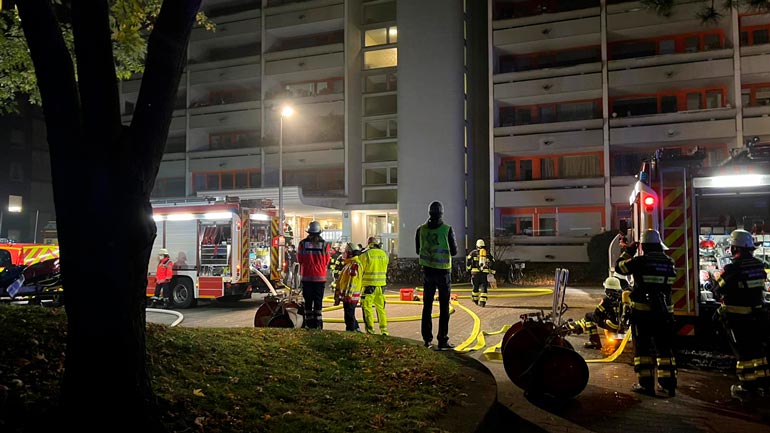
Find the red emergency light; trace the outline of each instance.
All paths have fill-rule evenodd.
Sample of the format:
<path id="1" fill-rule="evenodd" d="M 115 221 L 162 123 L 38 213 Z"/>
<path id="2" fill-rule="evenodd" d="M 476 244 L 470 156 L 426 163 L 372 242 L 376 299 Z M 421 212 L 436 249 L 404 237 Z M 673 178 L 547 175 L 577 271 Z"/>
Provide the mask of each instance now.
<path id="1" fill-rule="evenodd" d="M 648 196 L 644 197 L 643 202 L 645 212 L 649 213 L 653 212 L 656 201 L 655 197 L 651 196 Z"/>

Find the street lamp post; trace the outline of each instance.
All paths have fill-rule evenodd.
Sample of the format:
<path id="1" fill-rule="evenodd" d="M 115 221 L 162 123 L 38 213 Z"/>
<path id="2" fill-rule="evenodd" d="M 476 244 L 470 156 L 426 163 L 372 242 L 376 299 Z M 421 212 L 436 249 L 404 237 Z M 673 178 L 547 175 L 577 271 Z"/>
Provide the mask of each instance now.
<path id="1" fill-rule="evenodd" d="M 280 114 L 279 143 L 278 157 L 279 159 L 278 187 L 279 215 L 279 239 L 285 239 L 284 234 L 284 218 L 283 195 L 283 128 L 284 118 L 290 117 L 294 112 L 293 108 L 287 105 L 282 107 Z M 279 245 L 279 272 L 283 272 L 284 250 L 285 246 Z"/>

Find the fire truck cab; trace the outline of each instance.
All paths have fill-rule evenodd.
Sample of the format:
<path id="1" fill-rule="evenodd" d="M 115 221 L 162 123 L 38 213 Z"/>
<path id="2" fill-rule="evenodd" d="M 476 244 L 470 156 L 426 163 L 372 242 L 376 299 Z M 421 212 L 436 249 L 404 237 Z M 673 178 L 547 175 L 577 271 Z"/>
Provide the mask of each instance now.
<path id="1" fill-rule="evenodd" d="M 271 291 L 272 287 L 269 277 L 276 264 L 270 261 L 277 253 L 272 251 L 272 228 L 277 225 L 277 218 L 260 209 L 258 204 L 242 203 L 236 198 L 229 198 L 225 201 L 204 200 L 191 202 L 153 204 L 153 217 L 157 226 L 157 234 L 148 266 L 148 277 L 147 296 L 153 296 L 155 289 L 155 276 L 161 247 L 167 249 L 173 264 L 173 277 L 171 283 L 171 298 L 176 308 L 187 308 L 195 306 L 198 299 L 218 299 L 235 300 L 249 298 L 253 291 Z"/>
<path id="2" fill-rule="evenodd" d="M 766 263 L 766 269 L 770 270 L 770 232 L 770 206 L 770 153 L 768 149 L 749 145 L 720 164 L 703 168 L 705 153 L 697 149 L 685 154 L 679 149 L 659 149 L 649 160 L 644 162 L 629 200 L 632 210 L 632 239 L 638 239 L 641 231 L 652 228 L 659 231 L 664 243 L 669 249 L 667 253 L 675 262 L 677 275 L 672 286 L 672 300 L 674 304 L 678 335 L 682 337 L 696 337 L 698 347 L 708 346 L 716 332 L 713 316 L 720 302 L 715 297 L 714 279 L 731 260 L 729 241 L 730 233 L 736 229 L 745 229 L 752 233 L 758 246 L 755 255 Z"/>

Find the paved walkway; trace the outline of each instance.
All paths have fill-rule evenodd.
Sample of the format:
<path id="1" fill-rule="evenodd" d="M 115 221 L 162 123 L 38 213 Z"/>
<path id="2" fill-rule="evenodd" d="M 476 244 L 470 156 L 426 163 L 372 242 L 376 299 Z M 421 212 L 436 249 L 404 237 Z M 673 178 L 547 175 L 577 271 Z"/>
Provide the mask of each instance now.
<path id="1" fill-rule="evenodd" d="M 743 406 L 730 398 L 729 388 L 736 378 L 731 374 L 685 369 L 680 370 L 678 393 L 675 398 L 649 397 L 630 392 L 630 387 L 636 381 L 632 366 L 631 343 L 624 354 L 612 363 L 589 363 L 590 378 L 587 388 L 576 398 L 558 407 L 550 406 L 528 400 L 508 378 L 500 361 L 488 361 L 479 351 L 466 354 L 482 362 L 494 375 L 498 388 L 498 399 L 505 413 L 497 417 L 497 425 L 486 426 L 484 431 L 563 432 L 626 432 L 707 432 L 722 433 L 733 432 L 770 433 L 770 399 Z M 518 321 L 520 314 L 542 310 L 551 311 L 552 296 L 526 296 L 514 298 L 491 298 L 486 308 L 480 308 L 466 298 L 459 301 L 480 317 L 482 330 L 494 331 Z M 221 307 L 212 314 L 206 314 L 207 307 L 182 311 L 186 319 L 180 326 L 253 326 L 254 307 L 247 304 L 236 308 Z M 603 288 L 568 288 L 566 302 L 570 307 L 564 316 L 577 319 L 593 309 L 603 295 Z M 450 319 L 450 342 L 456 345 L 462 343 L 471 334 L 474 324 L 474 317 L 458 308 Z M 390 322 L 389 330 L 392 335 L 421 341 L 419 321 Z M 387 307 L 389 318 L 420 315 L 420 305 L 400 305 L 390 302 Z M 585 359 L 600 358 L 601 354 L 581 348 L 588 338 L 582 336 L 568 337 Z M 325 319 L 342 318 L 342 310 L 326 312 Z M 326 321 L 325 329 L 344 330 L 344 325 Z M 500 341 L 503 335 L 487 337 L 487 344 L 492 345 Z M 152 313 L 149 320 L 157 321 L 166 320 Z M 390 289 L 388 294 L 398 294 L 397 289 Z M 434 322 L 434 333 L 438 326 L 436 318 Z"/>

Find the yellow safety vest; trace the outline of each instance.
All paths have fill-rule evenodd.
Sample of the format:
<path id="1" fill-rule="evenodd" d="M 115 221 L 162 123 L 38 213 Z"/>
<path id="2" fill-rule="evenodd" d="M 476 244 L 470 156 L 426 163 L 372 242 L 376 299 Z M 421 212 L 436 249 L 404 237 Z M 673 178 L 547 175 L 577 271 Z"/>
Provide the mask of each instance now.
<path id="1" fill-rule="evenodd" d="M 362 284 L 365 286 L 372 286 L 381 287 L 386 285 L 387 283 L 386 277 L 389 260 L 387 253 L 383 250 L 378 248 L 369 247 L 369 249 L 360 256 L 363 270 L 363 279 Z"/>
<path id="2" fill-rule="evenodd" d="M 420 238 L 419 265 L 437 269 L 451 269 L 451 255 L 448 238 L 449 236 L 450 226 L 443 223 L 440 227 L 433 229 L 428 228 L 427 225 L 422 225 L 419 230 Z"/>

